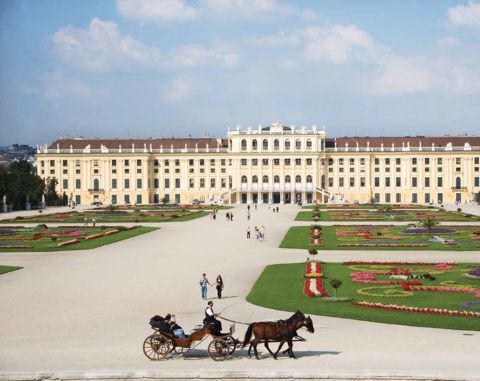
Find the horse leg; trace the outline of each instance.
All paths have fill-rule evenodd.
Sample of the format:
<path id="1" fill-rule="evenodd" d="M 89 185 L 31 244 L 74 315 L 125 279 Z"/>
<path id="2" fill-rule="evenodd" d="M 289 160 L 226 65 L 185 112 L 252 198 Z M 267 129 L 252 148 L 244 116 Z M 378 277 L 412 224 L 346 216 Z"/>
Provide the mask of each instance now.
<path id="1" fill-rule="evenodd" d="M 280 343 L 278 348 L 276 352 L 275 353 L 274 358 L 277 359 L 277 356 L 279 352 L 283 346 L 285 342 L 285 340 L 282 340 Z M 284 352 L 286 351 L 282 352 L 282 353 L 286 353 Z"/>
<path id="2" fill-rule="evenodd" d="M 250 345 L 248 351 L 248 356 L 251 357 L 251 353 L 252 347 L 253 346 L 251 342 L 250 341 Z"/>
<path id="3" fill-rule="evenodd" d="M 268 340 L 265 339 L 265 340 L 264 344 L 267 349 L 269 352 L 274 358 L 275 359 L 277 359 L 275 354 L 271 351 L 268 344 Z"/>
<path id="4" fill-rule="evenodd" d="M 255 355 L 257 360 L 259 360 L 258 351 L 257 352 L 257 347 L 259 340 L 260 339 L 255 338 L 252 342 L 252 347 L 253 345 Z"/>
<path id="5" fill-rule="evenodd" d="M 296 359 L 296 357 L 293 352 L 293 343 L 291 339 L 286 340 L 288 341 L 289 351 L 290 358 L 292 358 Z"/>

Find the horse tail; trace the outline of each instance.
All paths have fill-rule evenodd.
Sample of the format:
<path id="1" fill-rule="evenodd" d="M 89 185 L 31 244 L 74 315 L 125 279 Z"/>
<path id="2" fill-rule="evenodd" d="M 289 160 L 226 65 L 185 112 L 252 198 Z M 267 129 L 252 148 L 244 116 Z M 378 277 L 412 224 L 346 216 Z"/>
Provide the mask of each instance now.
<path id="1" fill-rule="evenodd" d="M 245 334 L 244 340 L 242 344 L 242 347 L 245 347 L 250 341 L 252 334 L 253 328 L 255 323 L 251 323 L 248 328 Z"/>

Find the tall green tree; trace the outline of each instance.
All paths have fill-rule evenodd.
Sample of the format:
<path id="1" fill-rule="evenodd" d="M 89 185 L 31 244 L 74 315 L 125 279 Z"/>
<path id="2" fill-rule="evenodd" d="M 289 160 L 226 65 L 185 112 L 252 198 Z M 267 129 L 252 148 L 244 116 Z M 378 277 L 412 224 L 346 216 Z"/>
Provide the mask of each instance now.
<path id="1" fill-rule="evenodd" d="M 7 198 L 7 204 L 12 206 L 15 209 L 25 209 L 27 194 L 32 205 L 35 206 L 39 204 L 45 188 L 45 184 L 41 177 L 37 175 L 33 166 L 27 161 L 12 162 L 6 170 L 0 168 L 0 199 L 6 194 Z"/>
<path id="2" fill-rule="evenodd" d="M 60 196 L 56 191 L 56 187 L 58 184 L 58 179 L 54 177 L 50 178 L 49 176 L 45 181 L 45 189 L 44 191 L 46 204 L 50 206 L 57 206 L 62 205 L 62 200 Z"/>

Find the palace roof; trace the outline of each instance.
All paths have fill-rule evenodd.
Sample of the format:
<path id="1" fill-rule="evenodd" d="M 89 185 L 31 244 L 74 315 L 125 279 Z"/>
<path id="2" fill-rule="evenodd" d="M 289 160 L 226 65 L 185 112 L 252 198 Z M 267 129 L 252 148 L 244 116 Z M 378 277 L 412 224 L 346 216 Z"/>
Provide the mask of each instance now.
<path id="1" fill-rule="evenodd" d="M 426 148 L 434 146 L 439 148 L 444 147 L 451 143 L 452 147 L 464 147 L 467 142 L 472 147 L 476 146 L 476 147 L 480 146 L 480 136 L 441 136 L 440 137 L 424 136 L 410 137 L 412 136 L 398 137 L 348 137 L 326 138 L 326 148 L 335 148 L 335 141 L 338 148 L 344 148 L 348 143 L 348 147 L 355 148 L 357 145 L 362 148 L 368 147 L 375 148 L 383 146 L 387 149 L 393 145 L 397 148 L 405 146 L 416 147 L 422 146 Z"/>
<path id="2" fill-rule="evenodd" d="M 201 149 L 205 149 L 208 144 L 209 149 L 214 149 L 218 147 L 223 148 L 227 147 L 227 139 L 205 138 L 184 138 L 156 139 L 152 138 L 148 139 L 92 139 L 76 138 L 74 139 L 59 139 L 53 142 L 48 148 L 51 149 L 69 149 L 71 148 L 75 150 L 84 149 L 88 147 L 93 150 L 102 148 L 102 146 L 108 149 L 119 149 L 120 145 L 124 149 L 130 149 L 133 147 L 137 149 L 141 149 L 145 147 L 149 149 L 151 144 L 151 149 L 170 149 L 173 145 L 173 149 L 193 149 L 197 148 Z"/>

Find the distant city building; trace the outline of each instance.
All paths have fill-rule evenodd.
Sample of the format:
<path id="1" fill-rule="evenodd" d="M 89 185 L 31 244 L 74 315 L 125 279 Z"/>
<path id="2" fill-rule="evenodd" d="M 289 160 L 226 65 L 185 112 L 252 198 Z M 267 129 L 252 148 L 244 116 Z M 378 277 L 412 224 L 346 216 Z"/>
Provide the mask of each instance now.
<path id="1" fill-rule="evenodd" d="M 446 203 L 471 201 L 480 190 L 480 136 L 406 137 L 327 137 L 324 129 L 287 127 L 275 122 L 270 127 L 229 130 L 227 139 L 201 138 L 156 139 L 63 139 L 37 149 L 37 172 L 42 178 L 55 177 L 59 180 L 60 192 L 66 192 L 72 200 L 80 204 L 88 204 L 97 201 L 114 204 L 138 204 L 167 202 L 190 203 L 194 201 L 237 203 L 350 202 L 369 203 L 372 199 L 380 203 Z"/>
<path id="2" fill-rule="evenodd" d="M 35 163 L 35 148 L 28 145 L 20 144 L 13 144 L 10 146 L 6 146 L 0 147 L 0 165 L 8 166 L 11 163 L 15 161 L 24 160 L 31 162 L 32 164 Z"/>

